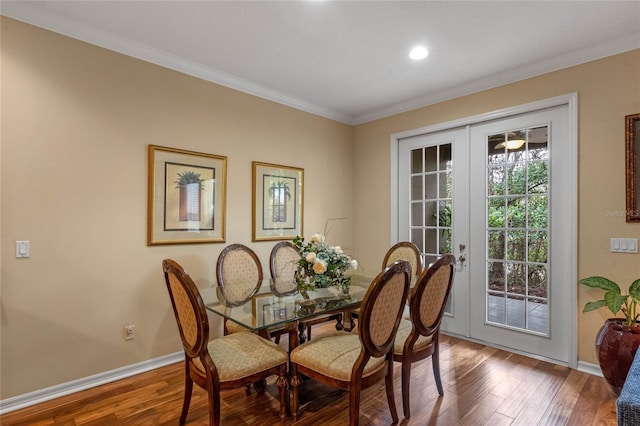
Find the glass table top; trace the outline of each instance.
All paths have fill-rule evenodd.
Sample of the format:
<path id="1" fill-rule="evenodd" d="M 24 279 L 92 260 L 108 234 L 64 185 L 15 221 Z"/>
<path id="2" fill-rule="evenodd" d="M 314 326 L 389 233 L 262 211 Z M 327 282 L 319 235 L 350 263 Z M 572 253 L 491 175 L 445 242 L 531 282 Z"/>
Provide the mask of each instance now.
<path id="1" fill-rule="evenodd" d="M 349 294 L 343 294 L 341 289 L 332 287 L 309 292 L 309 299 L 305 300 L 295 289 L 295 283 L 273 280 L 269 278 L 264 279 L 255 294 L 240 302 L 233 303 L 228 301 L 229 297 L 225 297 L 224 290 L 218 286 L 213 286 L 200 291 L 207 310 L 211 311 L 252 331 L 257 332 L 264 329 L 281 326 L 287 323 L 302 320 L 327 313 L 346 311 L 359 307 L 373 278 L 353 274 Z M 287 292 L 282 289 L 292 289 Z"/>

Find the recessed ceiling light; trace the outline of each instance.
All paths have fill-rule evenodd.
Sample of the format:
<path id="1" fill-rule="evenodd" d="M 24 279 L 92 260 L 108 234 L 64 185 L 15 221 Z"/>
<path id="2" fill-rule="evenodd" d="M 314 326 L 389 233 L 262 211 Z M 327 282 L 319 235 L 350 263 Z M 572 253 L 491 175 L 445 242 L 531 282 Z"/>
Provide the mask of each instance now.
<path id="1" fill-rule="evenodd" d="M 429 53 L 427 49 L 423 46 L 418 46 L 413 48 L 409 54 L 409 57 L 414 60 L 419 60 L 424 58 L 428 56 Z"/>

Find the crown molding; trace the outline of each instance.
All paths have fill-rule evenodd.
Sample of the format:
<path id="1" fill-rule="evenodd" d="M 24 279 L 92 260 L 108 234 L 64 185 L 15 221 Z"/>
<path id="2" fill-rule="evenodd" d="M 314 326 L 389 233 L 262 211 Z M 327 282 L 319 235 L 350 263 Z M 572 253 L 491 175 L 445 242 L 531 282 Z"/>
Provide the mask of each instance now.
<path id="1" fill-rule="evenodd" d="M 14 1 L 5 2 L 1 4 L 0 14 L 42 28 L 176 71 L 299 110 L 350 125 L 357 125 L 497 87 L 624 52 L 640 48 L 640 32 L 620 39 L 550 58 L 534 64 L 517 68 L 430 94 L 354 116 L 346 114 L 305 101 L 234 76 L 179 57 L 134 41 L 43 10 L 27 3 Z"/>
<path id="2" fill-rule="evenodd" d="M 390 106 L 386 108 L 372 111 L 355 117 L 353 125 L 361 124 L 427 106 L 450 100 L 493 88 L 567 68 L 640 48 L 640 32 L 613 41 L 593 46 L 544 60 L 537 63 L 517 68 L 434 93 Z"/>
<path id="3" fill-rule="evenodd" d="M 215 70 L 193 61 L 189 61 L 177 56 L 141 43 L 87 25 L 60 15 L 46 11 L 24 2 L 10 1 L 2 3 L 0 13 L 5 16 L 57 33 L 138 59 L 233 89 L 245 93 L 316 115 L 347 124 L 353 124 L 353 117 L 327 108 L 304 101 L 223 72 Z"/>

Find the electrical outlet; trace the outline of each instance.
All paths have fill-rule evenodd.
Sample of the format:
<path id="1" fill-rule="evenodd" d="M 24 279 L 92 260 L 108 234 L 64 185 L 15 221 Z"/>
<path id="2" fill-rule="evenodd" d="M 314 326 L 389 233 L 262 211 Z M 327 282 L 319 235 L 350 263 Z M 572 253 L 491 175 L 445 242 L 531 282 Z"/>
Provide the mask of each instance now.
<path id="1" fill-rule="evenodd" d="M 125 341 L 129 340 L 133 340 L 135 338 L 135 334 L 134 331 L 135 325 L 131 324 L 128 324 L 124 326 L 124 330 L 123 337 Z"/>

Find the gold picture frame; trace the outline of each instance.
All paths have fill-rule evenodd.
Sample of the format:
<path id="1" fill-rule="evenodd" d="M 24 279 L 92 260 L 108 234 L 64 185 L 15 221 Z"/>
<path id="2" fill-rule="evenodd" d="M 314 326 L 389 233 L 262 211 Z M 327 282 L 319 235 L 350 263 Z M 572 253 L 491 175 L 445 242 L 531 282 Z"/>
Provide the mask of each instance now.
<path id="1" fill-rule="evenodd" d="M 227 158 L 223 156 L 152 145 L 148 146 L 148 198 L 147 245 L 185 244 L 200 243 L 218 243 L 225 242 L 226 163 Z"/>
<path id="2" fill-rule="evenodd" d="M 304 170 L 300 168 L 253 161 L 252 166 L 253 171 L 252 212 L 252 241 L 287 240 L 293 239 L 297 235 L 303 235 L 303 208 Z"/>
<path id="3" fill-rule="evenodd" d="M 640 113 L 636 114 L 625 116 L 626 154 L 626 222 L 631 223 L 640 223 Z"/>

